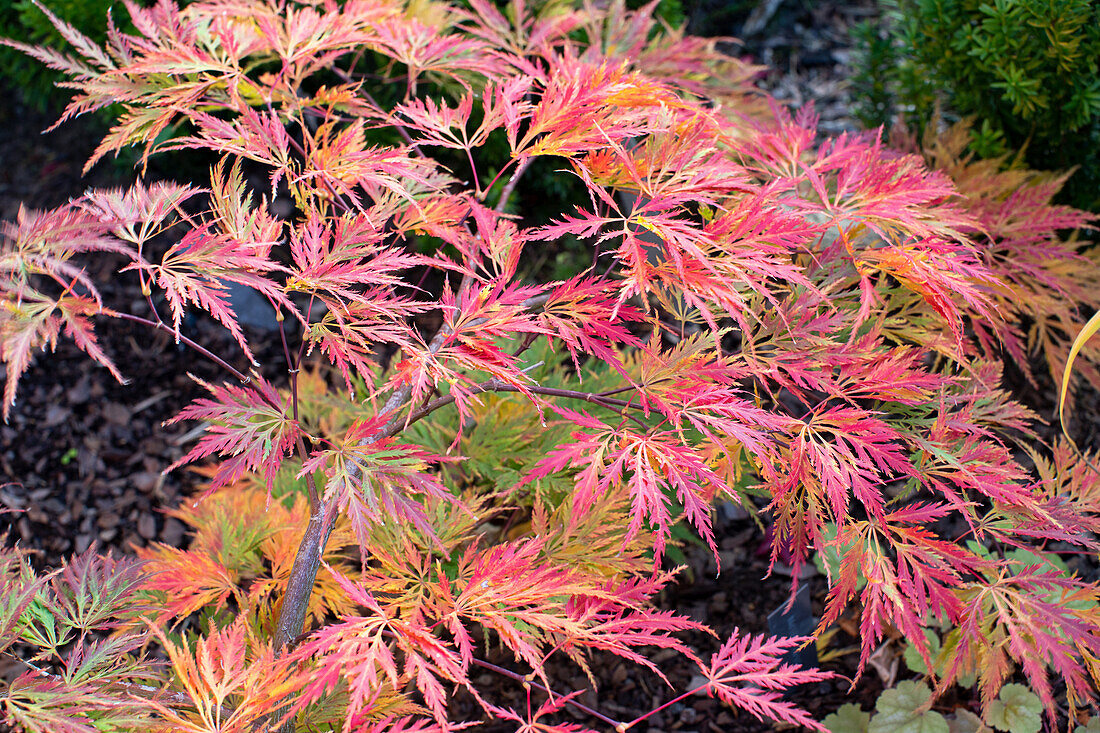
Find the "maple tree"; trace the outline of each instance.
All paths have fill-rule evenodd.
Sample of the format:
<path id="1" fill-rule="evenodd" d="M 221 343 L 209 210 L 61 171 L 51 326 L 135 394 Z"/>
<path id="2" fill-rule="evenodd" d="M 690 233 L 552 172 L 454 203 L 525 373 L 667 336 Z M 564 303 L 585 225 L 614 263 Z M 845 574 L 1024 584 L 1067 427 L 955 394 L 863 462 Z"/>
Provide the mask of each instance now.
<path id="1" fill-rule="evenodd" d="M 219 155 L 208 186 L 139 182 L 124 190 L 94 190 L 50 212 L 23 211 L 2 229 L 0 353 L 6 366 L 5 417 L 34 353 L 65 335 L 120 380 L 125 375 L 96 343 L 102 319 L 121 318 L 164 331 L 225 367 L 228 376 L 175 419 L 204 421 L 206 431 L 179 465 L 215 456 L 208 489 L 197 502 L 171 511 L 195 531 L 188 549 L 153 545 L 131 561 L 84 554 L 42 576 L 15 550 L 0 552 L 0 651 L 29 645 L 28 668 L 0 698 L 6 722 L 27 731 L 457 730 L 449 695 L 464 688 L 489 715 L 528 731 L 587 731 L 552 715 L 570 704 L 620 732 L 646 720 L 617 721 L 554 688 L 546 662 L 560 653 L 588 672 L 592 652 L 613 653 L 662 675 L 645 650 L 665 647 L 699 666 L 703 691 L 758 717 L 825 730 L 781 693 L 831 674 L 784 663 L 784 653 L 808 641 L 735 634 L 706 662 L 676 636 L 701 624 L 649 602 L 675 575 L 663 565 L 674 526 L 684 521 L 715 551 L 710 507 L 722 498 L 771 520 L 772 558 L 798 568 L 817 550 L 839 553 L 819 633 L 853 603 L 862 605 L 860 671 L 890 626 L 903 631 L 929 663 L 923 628 L 946 624 L 939 689 L 974 671 L 987 705 L 1018 667 L 1054 715 L 1056 673 L 1071 707 L 1091 704 L 1100 663 L 1100 587 L 1060 572 L 1005 560 L 1003 549 L 1060 543 L 1096 550 L 1097 481 L 1066 446 L 1034 454 L 1035 476 L 1013 457 L 1034 416 L 1001 388 L 1001 353 L 1023 365 L 1040 353 L 1058 373 L 1081 320 L 1073 301 L 1096 299 L 1094 263 L 1058 233 L 1090 224 L 1088 214 L 1049 203 L 1060 181 L 961 159 L 954 137 L 925 143 L 929 161 L 888 148 L 872 133 L 817 142 L 812 110 L 792 116 L 751 85 L 759 69 L 654 20 L 652 6 L 491 3 L 382 0 L 218 0 L 144 8 L 126 0 L 135 34 L 111 29 L 102 48 L 54 17 L 77 56 L 7 41 L 69 76 L 75 96 L 61 120 L 119 103 L 122 113 L 88 163 L 133 144 L 145 152 L 200 149 Z M 229 296 L 229 284 L 255 289 L 276 309 L 288 376 L 285 388 L 240 370 L 180 333 L 184 313 L 207 312 L 254 358 Z M 525 222 L 509 208 L 517 185 L 540 157 L 582 182 L 588 201 L 548 222 Z M 571 237 L 588 244 L 592 262 L 571 279 L 541 283 L 525 270 L 525 253 Z M 130 313 L 104 301 L 79 259 L 96 252 L 119 259 L 118 276 L 138 280 L 149 310 Z M 480 695 L 470 675 L 481 667 L 523 684 L 528 706 L 514 711 Z M 510 651 L 523 674 L 486 661 L 478 637 Z M 294 199 L 293 215 L 276 219 L 266 201 L 280 190 Z M 245 161 L 268 176 L 266 192 L 246 186 Z"/>

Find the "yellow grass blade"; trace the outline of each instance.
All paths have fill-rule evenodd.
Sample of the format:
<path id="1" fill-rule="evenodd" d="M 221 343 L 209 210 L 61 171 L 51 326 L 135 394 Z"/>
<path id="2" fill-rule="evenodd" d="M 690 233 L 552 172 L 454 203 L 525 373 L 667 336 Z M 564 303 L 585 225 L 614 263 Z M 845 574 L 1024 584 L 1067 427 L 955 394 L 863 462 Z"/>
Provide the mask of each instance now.
<path id="1" fill-rule="evenodd" d="M 1073 363 L 1084 344 L 1095 334 L 1100 330 L 1100 311 L 1087 322 L 1075 339 L 1068 356 L 1062 379 L 1058 409 L 1061 428 L 1066 437 L 1073 443 L 1066 428 L 1064 409 L 1066 396 Z"/>

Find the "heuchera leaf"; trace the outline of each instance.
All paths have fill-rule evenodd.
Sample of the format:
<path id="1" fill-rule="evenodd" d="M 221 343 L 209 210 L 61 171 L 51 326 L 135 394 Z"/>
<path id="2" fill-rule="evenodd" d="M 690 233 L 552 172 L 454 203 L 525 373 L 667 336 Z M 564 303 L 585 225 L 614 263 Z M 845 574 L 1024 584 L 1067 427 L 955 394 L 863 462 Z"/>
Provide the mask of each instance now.
<path id="1" fill-rule="evenodd" d="M 825 717 L 822 721 L 822 725 L 831 733 L 866 733 L 871 716 L 860 708 L 858 704 L 848 703 L 843 705 L 835 712 Z"/>
<path id="2" fill-rule="evenodd" d="M 876 713 L 867 728 L 867 733 L 948 733 L 949 729 L 947 721 L 940 713 L 926 709 L 931 701 L 931 694 L 926 685 L 909 680 L 903 680 L 894 688 L 886 690 L 881 694 L 876 704 Z"/>
<path id="3" fill-rule="evenodd" d="M 997 729 L 1014 733 L 1038 733 L 1042 726 L 1042 704 L 1038 696 L 1021 684 L 1011 683 L 1002 687 L 1000 694 L 990 705 L 986 714 L 987 721 Z"/>

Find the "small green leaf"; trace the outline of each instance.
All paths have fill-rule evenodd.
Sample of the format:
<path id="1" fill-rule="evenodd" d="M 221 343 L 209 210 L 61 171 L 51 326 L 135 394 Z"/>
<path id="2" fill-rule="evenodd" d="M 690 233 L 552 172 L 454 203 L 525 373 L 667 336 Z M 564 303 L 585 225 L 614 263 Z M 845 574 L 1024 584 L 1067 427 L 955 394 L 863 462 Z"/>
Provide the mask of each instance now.
<path id="1" fill-rule="evenodd" d="M 1078 726 L 1074 729 L 1074 733 L 1100 733 L 1100 717 L 1092 717 L 1085 726 Z"/>
<path id="2" fill-rule="evenodd" d="M 1065 562 L 1057 554 L 1020 548 L 1016 548 L 1005 554 L 1005 559 L 1023 566 L 1037 565 L 1039 572 L 1055 571 L 1062 575 L 1069 575 L 1070 571 Z M 1047 602 L 1062 605 L 1070 609 L 1085 611 L 1095 604 L 1087 599 L 1081 599 L 1063 604 L 1061 598 L 1063 593 L 1058 590 L 1051 590 L 1041 596 Z"/>
<path id="3" fill-rule="evenodd" d="M 908 668 L 912 671 L 919 674 L 926 675 L 930 673 L 915 644 L 909 642 L 903 654 L 903 658 Z M 927 641 L 929 655 L 932 659 L 934 664 L 937 664 L 935 659 L 941 648 L 941 643 L 937 634 L 928 628 L 923 631 Z"/>
<path id="4" fill-rule="evenodd" d="M 820 533 L 822 549 L 813 555 L 813 561 L 819 572 L 830 578 L 837 578 L 840 571 L 842 555 L 848 551 L 850 544 L 839 548 L 828 543 L 834 540 L 838 533 L 837 526 L 831 522 L 823 525 Z M 861 576 L 857 581 L 856 589 L 862 589 L 866 584 L 866 579 Z"/>
<path id="5" fill-rule="evenodd" d="M 975 670 L 971 670 L 966 672 L 958 674 L 956 680 L 957 685 L 965 689 L 973 688 L 977 683 L 977 674 Z"/>
<path id="6" fill-rule="evenodd" d="M 868 733 L 950 733 L 946 719 L 940 713 L 930 710 L 920 711 L 928 703 L 932 693 L 927 686 L 921 683 L 906 680 L 899 683 L 895 688 L 884 691 L 877 701 L 876 708 L 877 714 L 872 718 L 868 727 Z"/>
<path id="7" fill-rule="evenodd" d="M 959 707 L 955 712 L 954 718 L 948 720 L 948 724 L 950 733 L 991 733 L 991 729 L 983 722 L 981 718 L 968 710 Z"/>
<path id="8" fill-rule="evenodd" d="M 999 698 L 991 703 L 986 715 L 988 722 L 997 729 L 1013 733 L 1037 733 L 1041 728 L 1042 703 L 1037 695 L 1022 684 L 1011 683 L 1004 686 L 1001 690 Z"/>
<path id="9" fill-rule="evenodd" d="M 829 715 L 822 721 L 822 725 L 832 733 L 867 733 L 869 723 L 871 716 L 855 704 L 849 703 L 842 706 L 835 712 Z"/>

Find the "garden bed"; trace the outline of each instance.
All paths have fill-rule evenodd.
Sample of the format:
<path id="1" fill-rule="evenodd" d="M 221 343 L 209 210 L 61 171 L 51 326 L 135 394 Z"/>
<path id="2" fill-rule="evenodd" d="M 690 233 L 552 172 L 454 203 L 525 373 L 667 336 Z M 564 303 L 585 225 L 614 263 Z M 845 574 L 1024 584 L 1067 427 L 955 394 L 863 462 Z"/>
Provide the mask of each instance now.
<path id="1" fill-rule="evenodd" d="M 0 518 L 9 528 L 9 540 L 36 551 L 34 563 L 46 568 L 92 545 L 125 553 L 154 541 L 177 547 L 186 545 L 185 526 L 162 512 L 186 499 L 199 481 L 189 472 L 160 473 L 189 449 L 193 424 L 162 424 L 204 391 L 188 374 L 216 383 L 229 375 L 191 350 L 179 348 L 168 335 L 123 323 L 102 331 L 103 345 L 130 381 L 121 386 L 67 340 L 60 340 L 55 354 L 34 364 L 21 379 L 19 399 L 8 423 L 0 428 L 0 507 L 12 511 Z M 791 580 L 778 571 L 769 576 L 762 535 L 751 519 L 732 511 L 720 511 L 716 525 L 721 569 L 705 546 L 688 546 L 681 582 L 661 595 L 660 603 L 709 626 L 725 639 L 735 627 L 746 633 L 767 633 L 767 616 L 787 602 Z M 847 57 L 845 24 L 867 16 L 868 3 L 817 3 L 812 10 L 781 9 L 748 44 L 761 60 L 779 65 L 763 82 L 780 100 L 798 107 L 813 100 L 823 117 L 822 131 L 831 135 L 854 128 L 844 88 Z M 44 137 L 38 132 L 52 121 L 13 104 L 0 113 L 7 140 L 0 152 L 0 216 L 14 218 L 20 201 L 35 207 L 54 206 L 94 183 L 99 186 L 119 174 L 103 164 L 88 179 L 79 173 L 97 135 L 81 122 L 71 123 Z M 901 644 L 887 640 L 877 659 L 852 692 L 847 680 L 856 674 L 855 617 L 846 617 L 826 650 L 849 649 L 824 665 L 840 677 L 798 690 L 791 698 L 819 720 L 847 701 L 870 708 L 895 670 Z M 612 657 L 594 662 L 600 693 L 587 693 L 579 699 L 617 719 L 628 720 L 660 705 L 670 693 L 654 676 Z M 775 730 L 774 724 L 757 722 L 747 713 L 726 709 L 710 698 L 696 696 L 654 715 L 647 730 L 728 733 Z M 189 324 L 189 336 L 219 355 L 234 354 L 233 365 L 245 371 L 248 365 L 228 334 L 206 317 Z M 521 705 L 524 691 L 509 679 L 485 671 L 474 681 L 498 703 Z M 678 656 L 659 653 L 653 657 L 677 690 L 691 686 L 698 669 Z M 138 312 L 144 300 L 136 279 L 102 279 L 106 301 L 133 304 Z M 573 665 L 551 667 L 559 692 L 587 685 Z M 824 577 L 811 573 L 803 581 L 811 590 L 813 614 L 820 616 L 826 588 Z M 276 376 L 283 356 L 272 338 L 252 340 L 270 345 L 256 357 Z M 696 634 L 690 644 L 704 658 L 717 649 L 720 641 Z M 1094 392 L 1078 405 L 1081 423 L 1098 414 Z M 1053 404 L 1053 393 L 1033 391 L 1029 397 L 1044 410 Z M 507 666 L 508 660 L 490 657 L 488 661 Z M 111 261 L 96 263 L 109 273 Z M 466 713 L 477 715 L 471 698 Z M 956 700 L 941 701 L 947 711 Z M 578 713 L 577 721 L 595 725 Z M 510 730 L 498 724 L 486 730 Z"/>

